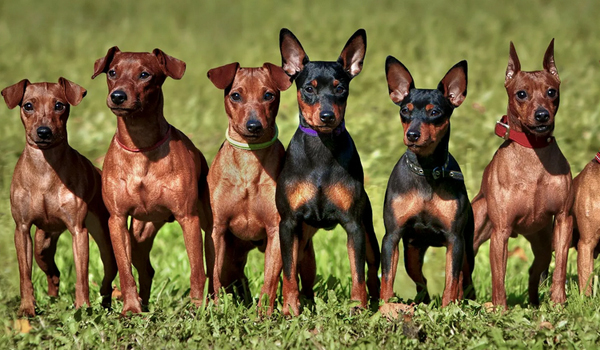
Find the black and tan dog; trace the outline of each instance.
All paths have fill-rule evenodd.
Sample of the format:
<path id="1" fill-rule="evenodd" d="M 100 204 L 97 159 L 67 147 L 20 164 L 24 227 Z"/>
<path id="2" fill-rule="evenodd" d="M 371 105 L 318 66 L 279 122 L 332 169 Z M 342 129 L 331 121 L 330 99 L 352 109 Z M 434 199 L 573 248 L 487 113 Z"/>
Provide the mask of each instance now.
<path id="1" fill-rule="evenodd" d="M 300 117 L 300 124 L 289 145 L 284 166 L 278 181 L 276 195 L 276 204 L 281 217 L 280 230 L 281 250 L 283 261 L 283 314 L 299 313 L 299 293 L 297 275 L 299 270 L 305 296 L 312 297 L 312 289 L 316 275 L 316 265 L 312 238 L 318 228 L 332 229 L 339 223 L 348 233 L 348 250 L 352 274 L 352 286 L 351 299 L 359 302 L 362 308 L 367 304 L 366 284 L 371 298 L 377 298 L 379 293 L 379 280 L 377 274 L 379 266 L 379 248 L 373 227 L 371 205 L 364 189 L 364 176 L 359 156 L 353 141 L 344 125 L 345 108 L 349 92 L 349 82 L 361 72 L 366 49 L 366 32 L 360 29 L 349 39 L 338 60 L 334 62 L 310 61 L 297 38 L 287 28 L 280 31 L 280 46 L 284 71 L 296 80 Z M 365 259 L 368 266 L 368 277 L 365 286 Z"/>
<path id="2" fill-rule="evenodd" d="M 505 280 L 507 261 L 507 247 L 509 238 L 522 234 L 530 243 L 535 258 L 529 271 L 529 300 L 531 304 L 539 304 L 539 277 L 548 270 L 552 257 L 552 249 L 556 252 L 556 264 L 551 289 L 551 301 L 562 304 L 566 299 L 565 287 L 568 250 L 571 243 L 573 219 L 570 213 L 573 201 L 571 168 L 552 135 L 555 124 L 555 116 L 559 106 L 559 93 L 560 81 L 554 58 L 554 41 L 552 41 L 546 51 L 543 61 L 544 70 L 528 72 L 521 70 L 521 65 L 514 46 L 511 41 L 509 60 L 506 72 L 505 85 L 508 95 L 508 112 L 496 126 L 496 134 L 505 139 L 484 172 L 480 192 L 472 201 L 475 222 L 474 251 L 491 236 L 490 261 L 492 276 L 492 303 L 506 308 L 506 297 Z"/>
<path id="3" fill-rule="evenodd" d="M 450 118 L 455 108 L 461 105 L 467 95 L 467 61 L 461 61 L 449 70 L 436 89 L 416 89 L 411 75 L 404 65 L 390 55 L 386 61 L 386 74 L 390 96 L 393 102 L 400 106 L 400 115 L 404 131 L 404 142 L 408 149 L 396 165 L 390 177 L 385 197 L 384 220 L 386 231 L 382 244 L 382 284 L 381 297 L 386 303 L 393 295 L 393 287 L 399 256 L 398 243 L 403 238 L 405 266 L 408 274 L 417 285 L 417 292 L 422 294 L 424 303 L 430 300 L 422 270 L 424 255 L 429 246 L 446 246 L 446 281 L 442 301 L 443 307 L 464 295 L 470 298 L 475 297 L 471 276 L 474 267 L 473 238 L 473 214 L 460 168 L 448 149 L 450 134 Z"/>

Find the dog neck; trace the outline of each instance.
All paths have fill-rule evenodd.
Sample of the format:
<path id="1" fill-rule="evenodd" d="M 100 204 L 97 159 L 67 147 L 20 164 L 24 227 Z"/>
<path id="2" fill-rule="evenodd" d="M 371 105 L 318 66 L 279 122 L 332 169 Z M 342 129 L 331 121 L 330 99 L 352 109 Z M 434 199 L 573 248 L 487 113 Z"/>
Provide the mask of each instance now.
<path id="1" fill-rule="evenodd" d="M 148 116 L 138 116 L 134 115 L 117 118 L 117 128 L 115 136 L 115 140 L 123 149 L 134 152 L 143 152 L 155 149 L 168 140 L 171 132 L 171 127 L 164 117 L 161 110 L 161 114 L 156 114 L 154 118 L 148 118 Z"/>
<path id="2" fill-rule="evenodd" d="M 554 142 L 554 138 L 550 132 L 548 136 L 538 136 L 524 131 L 521 125 L 516 117 L 508 117 L 505 115 L 496 123 L 495 132 L 496 135 L 506 140 L 511 140 L 524 147 L 533 149 L 545 147 Z"/>
<path id="3" fill-rule="evenodd" d="M 229 127 L 226 131 L 225 136 L 230 145 L 237 149 L 253 151 L 264 149 L 269 147 L 276 143 L 278 138 L 279 132 L 277 125 L 274 125 L 274 136 L 268 141 L 260 143 L 247 143 L 235 140 L 230 136 L 229 131 Z"/>

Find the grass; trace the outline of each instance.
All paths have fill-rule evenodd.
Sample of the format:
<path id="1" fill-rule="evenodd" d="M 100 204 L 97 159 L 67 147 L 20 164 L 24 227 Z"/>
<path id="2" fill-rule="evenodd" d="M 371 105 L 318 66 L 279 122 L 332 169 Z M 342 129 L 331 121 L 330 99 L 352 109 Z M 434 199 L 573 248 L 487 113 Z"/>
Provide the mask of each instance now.
<path id="1" fill-rule="evenodd" d="M 86 99 L 70 112 L 69 143 L 91 159 L 102 157 L 115 130 L 115 118 L 105 106 L 106 88 L 103 76 L 90 81 L 94 61 L 114 45 L 128 51 L 149 51 L 156 47 L 188 63 L 183 80 L 165 82 L 165 115 L 172 124 L 185 131 L 211 161 L 217 153 L 226 125 L 221 92 L 212 86 L 205 74 L 211 68 L 238 60 L 244 66 L 259 66 L 266 61 L 279 63 L 278 32 L 284 26 L 295 32 L 312 60 L 334 60 L 351 34 L 362 26 L 368 33 L 368 46 L 364 69 L 352 84 L 346 120 L 361 155 L 379 239 L 383 236 L 382 208 L 383 196 L 390 172 L 404 150 L 397 107 L 388 99 L 383 67 L 386 55 L 394 55 L 410 69 L 418 87 L 434 87 L 454 63 L 466 58 L 469 63 L 469 85 L 467 101 L 454 113 L 450 150 L 462 166 L 470 196 L 477 194 L 483 170 L 502 141 L 493 135 L 494 122 L 506 111 L 506 95 L 503 85 L 510 40 L 514 41 L 524 70 L 540 70 L 543 54 L 552 37 L 556 38 L 555 57 L 562 81 L 561 100 L 555 135 L 576 175 L 600 148 L 599 115 L 600 48 L 597 44 L 600 8 L 594 0 L 562 2 L 508 0 L 504 2 L 468 0 L 459 3 L 439 0 L 314 2 L 229 1 L 221 2 L 183 0 L 131 2 L 119 1 L 0 1 L 0 88 L 26 78 L 35 81 L 56 81 L 61 75 L 89 89 Z M 353 316 L 349 311 L 350 277 L 344 231 L 319 232 L 315 238 L 318 274 L 315 303 L 299 317 L 287 320 L 277 314 L 269 319 L 258 319 L 255 305 L 247 307 L 227 298 L 223 303 L 198 309 L 189 304 L 189 266 L 179 226 L 170 224 L 161 231 L 151 253 L 156 272 L 149 313 L 127 319 L 100 309 L 98 285 L 102 273 L 96 247 L 91 243 L 90 273 L 92 308 L 73 310 L 74 276 L 70 234 L 61 237 L 56 261 L 62 273 L 61 294 L 55 301 L 45 296 L 46 278 L 35 265 L 33 277 L 40 314 L 26 322 L 17 318 L 19 298 L 17 261 L 12 240 L 14 227 L 10 214 L 9 191 L 11 175 L 25 140 L 17 111 L 0 108 L 1 125 L 0 162 L 0 348 L 307 348 L 417 348 L 546 348 L 591 348 L 600 342 L 600 299 L 580 297 L 577 291 L 575 253 L 571 253 L 567 280 L 568 302 L 562 309 L 548 305 L 549 285 L 542 286 L 542 306 L 536 309 L 527 305 L 527 269 L 533 257 L 524 239 L 511 240 L 510 249 L 520 246 L 526 251 L 525 258 L 509 257 L 507 287 L 511 309 L 504 314 L 485 311 L 483 304 L 492 298 L 487 244 L 479 251 L 474 277 L 478 300 L 440 309 L 439 297 L 430 306 L 419 305 L 411 321 L 388 321 L 370 310 Z M 298 123 L 294 88 L 283 94 L 278 121 L 282 143 L 287 144 Z M 433 295 L 443 291 L 444 249 L 431 249 L 426 256 L 425 272 Z M 262 254 L 252 253 L 246 269 L 255 298 L 262 283 Z M 394 289 L 405 302 L 414 297 L 414 286 L 400 266 Z"/>

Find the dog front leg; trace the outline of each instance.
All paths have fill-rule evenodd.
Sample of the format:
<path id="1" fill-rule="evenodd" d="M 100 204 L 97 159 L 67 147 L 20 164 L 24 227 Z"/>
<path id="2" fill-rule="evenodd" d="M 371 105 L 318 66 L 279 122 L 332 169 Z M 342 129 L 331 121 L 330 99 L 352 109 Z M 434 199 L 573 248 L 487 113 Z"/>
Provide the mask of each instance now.
<path id="1" fill-rule="evenodd" d="M 279 279 L 282 269 L 283 263 L 281 257 L 281 248 L 279 236 L 279 226 L 267 228 L 267 238 L 268 236 L 267 246 L 265 251 L 264 274 L 264 284 L 261 292 L 259 304 L 259 310 L 261 310 L 264 303 L 265 294 L 268 298 L 269 306 L 267 312 L 268 315 L 272 314 L 274 307 Z"/>
<path id="2" fill-rule="evenodd" d="M 19 314 L 26 316 L 35 316 L 35 301 L 32 282 L 32 268 L 33 252 L 32 241 L 30 233 L 30 225 L 21 224 L 17 224 L 15 231 L 14 239 L 18 262 L 20 278 L 20 287 L 21 301 L 19 310 Z"/>
<path id="3" fill-rule="evenodd" d="M 300 314 L 299 289 L 297 275 L 297 267 L 299 243 L 299 235 L 302 223 L 292 218 L 286 218 L 282 217 L 280 224 L 280 246 L 283 264 L 283 306 L 282 311 L 284 315 L 288 316 L 293 312 L 295 316 Z"/>
<path id="4" fill-rule="evenodd" d="M 127 228 L 127 217 L 123 216 L 111 215 L 109 219 L 109 227 L 112 243 L 119 272 L 120 280 L 120 284 L 123 300 L 123 307 L 122 314 L 124 315 L 129 311 L 133 313 L 141 313 L 142 311 L 138 293 L 134 278 L 133 279 L 132 268 L 130 234 Z"/>
<path id="5" fill-rule="evenodd" d="M 191 272 L 190 281 L 190 297 L 193 303 L 199 306 L 203 303 L 203 296 L 206 277 L 204 269 L 203 252 L 203 245 L 200 226 L 200 221 L 197 215 L 193 216 L 189 216 L 177 219 L 182 229 L 186 248 L 189 259 Z"/>
<path id="6" fill-rule="evenodd" d="M 505 279 L 508 253 L 508 242 L 511 232 L 509 228 L 498 229 L 494 228 L 491 236 L 490 251 L 490 261 L 492 276 L 492 303 L 497 306 L 501 306 L 505 309 L 507 308 L 506 299 Z"/>
<path id="7" fill-rule="evenodd" d="M 572 238 L 573 218 L 569 211 L 567 209 L 555 216 L 553 242 L 555 253 L 555 270 L 553 274 L 553 279 L 551 289 L 551 299 L 553 302 L 563 304 L 566 300 L 566 295 L 565 288 L 568 251 L 570 247 Z"/>

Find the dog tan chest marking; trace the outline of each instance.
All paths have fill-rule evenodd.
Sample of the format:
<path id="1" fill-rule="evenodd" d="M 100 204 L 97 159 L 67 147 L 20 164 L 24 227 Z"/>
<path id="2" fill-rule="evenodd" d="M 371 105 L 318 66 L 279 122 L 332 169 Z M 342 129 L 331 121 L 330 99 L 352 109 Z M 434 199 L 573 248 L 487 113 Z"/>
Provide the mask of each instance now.
<path id="1" fill-rule="evenodd" d="M 292 210 L 296 210 L 308 202 L 317 195 L 318 189 L 313 183 L 306 181 L 299 181 L 292 184 L 286 187 L 286 194 Z"/>
<path id="2" fill-rule="evenodd" d="M 393 199 L 391 205 L 393 209 L 394 215 L 399 226 L 403 226 L 411 219 L 424 214 L 428 217 L 435 217 L 439 222 L 442 229 L 447 230 L 451 229 L 458 207 L 458 201 L 450 196 L 443 192 L 438 193 L 434 192 L 430 198 L 425 198 L 420 194 L 413 190 L 405 195 L 399 196 Z"/>
<path id="3" fill-rule="evenodd" d="M 340 183 L 336 183 L 332 185 L 325 188 L 324 192 L 329 201 L 339 208 L 344 211 L 348 211 L 352 204 L 354 199 L 354 194 L 352 190 L 346 186 Z"/>

